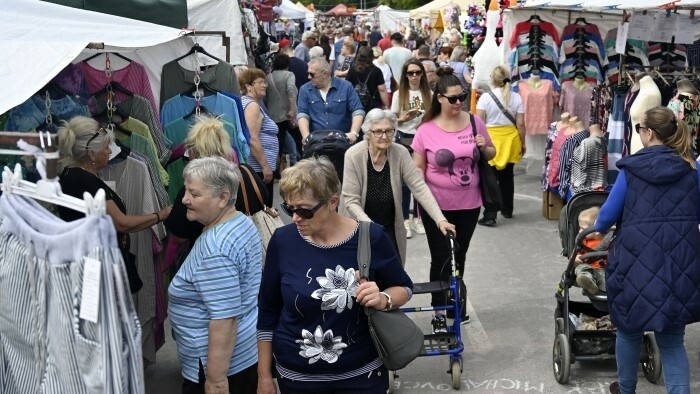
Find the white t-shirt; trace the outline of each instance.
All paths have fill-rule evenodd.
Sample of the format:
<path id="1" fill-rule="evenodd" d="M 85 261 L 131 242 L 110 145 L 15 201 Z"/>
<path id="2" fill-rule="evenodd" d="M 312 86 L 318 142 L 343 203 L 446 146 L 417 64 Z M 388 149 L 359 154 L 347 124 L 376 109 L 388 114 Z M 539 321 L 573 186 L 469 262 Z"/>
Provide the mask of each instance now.
<path id="1" fill-rule="evenodd" d="M 395 80 L 400 83 L 402 75 L 402 69 L 406 61 L 412 57 L 411 52 L 409 49 L 402 47 L 391 47 L 384 52 L 383 55 L 386 65 L 387 63 L 390 67 Z"/>
<path id="2" fill-rule="evenodd" d="M 386 64 L 381 64 L 375 59 L 372 63 L 382 71 L 385 82 L 385 86 L 387 91 L 387 93 L 391 93 L 391 79 L 392 75 L 391 68 Z"/>
<path id="3" fill-rule="evenodd" d="M 477 110 L 482 110 L 486 111 L 486 119 L 483 120 L 487 126 L 499 126 L 514 125 L 501 111 L 498 106 L 493 100 L 490 94 L 484 92 L 479 99 L 476 106 Z M 509 113 L 516 119 L 516 114 L 524 114 L 524 109 L 521 97 L 518 93 L 510 92 L 509 98 L 509 102 L 507 105 L 503 102 L 502 89 L 492 89 L 494 94 Z"/>
<path id="4" fill-rule="evenodd" d="M 402 132 L 408 134 L 415 134 L 417 128 L 421 122 L 425 111 L 425 107 L 428 103 L 421 105 L 423 102 L 420 90 L 409 90 L 409 109 L 417 108 L 424 111 L 423 115 L 417 117 L 407 122 L 398 125 L 397 129 Z M 400 116 L 399 105 L 399 94 L 397 90 L 392 98 L 391 111 Z"/>

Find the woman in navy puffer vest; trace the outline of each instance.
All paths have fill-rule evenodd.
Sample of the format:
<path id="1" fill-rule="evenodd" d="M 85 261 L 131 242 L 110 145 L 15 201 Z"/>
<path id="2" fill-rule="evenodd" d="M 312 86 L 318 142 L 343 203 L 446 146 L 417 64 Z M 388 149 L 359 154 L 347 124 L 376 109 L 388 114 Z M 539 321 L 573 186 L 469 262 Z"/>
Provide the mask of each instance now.
<path id="1" fill-rule="evenodd" d="M 611 318 L 617 329 L 616 354 L 619 384 L 614 382 L 610 388 L 612 393 L 635 393 L 640 350 L 644 331 L 654 331 L 661 355 L 667 393 L 689 393 L 689 366 L 684 344 L 685 325 L 700 321 L 700 209 L 699 171 L 692 156 L 690 134 L 684 122 L 677 119 L 668 108 L 656 107 L 646 112 L 643 123 L 634 125 L 644 145 L 642 150 L 617 162 L 620 173 L 608 199 L 601 209 L 595 228 L 603 233 L 617 223 L 616 237 L 611 245 L 608 264 L 606 268 L 606 284 Z"/>

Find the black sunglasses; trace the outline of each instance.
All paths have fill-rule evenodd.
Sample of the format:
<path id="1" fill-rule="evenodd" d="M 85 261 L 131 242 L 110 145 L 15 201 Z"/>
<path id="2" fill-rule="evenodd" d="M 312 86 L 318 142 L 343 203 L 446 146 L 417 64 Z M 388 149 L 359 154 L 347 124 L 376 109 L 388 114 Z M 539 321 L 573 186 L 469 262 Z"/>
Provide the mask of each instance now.
<path id="1" fill-rule="evenodd" d="M 635 126 L 635 132 L 636 130 L 637 134 L 640 134 L 641 130 L 648 129 L 648 127 L 641 126 L 641 124 L 640 123 L 636 123 Z"/>
<path id="2" fill-rule="evenodd" d="M 421 76 L 423 75 L 423 71 L 419 70 L 415 71 L 408 71 L 406 72 L 407 76 Z"/>
<path id="3" fill-rule="evenodd" d="M 86 152 L 89 148 L 89 144 L 102 132 L 107 132 L 104 128 L 100 128 L 88 141 L 86 145 Z"/>
<path id="4" fill-rule="evenodd" d="M 292 209 L 292 207 L 285 203 L 286 202 L 281 203 L 281 208 L 287 215 L 291 217 L 295 214 L 301 218 L 307 220 L 312 218 L 315 214 L 326 202 L 322 201 L 317 204 L 317 205 L 310 209 L 306 208 L 300 208 Z"/>
<path id="5" fill-rule="evenodd" d="M 439 94 L 443 97 L 447 99 L 450 104 L 455 104 L 458 100 L 462 103 L 464 103 L 469 95 L 465 92 L 462 92 L 461 94 L 454 96 L 447 96 L 443 94 Z"/>

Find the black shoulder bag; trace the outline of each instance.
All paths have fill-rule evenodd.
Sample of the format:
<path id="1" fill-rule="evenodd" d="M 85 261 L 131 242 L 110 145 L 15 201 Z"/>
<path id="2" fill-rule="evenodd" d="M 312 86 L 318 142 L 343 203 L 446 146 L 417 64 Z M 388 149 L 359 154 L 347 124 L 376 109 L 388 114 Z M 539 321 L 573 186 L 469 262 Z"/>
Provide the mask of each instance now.
<path id="1" fill-rule="evenodd" d="M 502 207 L 502 198 L 498 181 L 493 169 L 485 158 L 482 152 L 479 152 L 480 156 L 478 163 L 480 179 L 479 184 L 482 197 L 482 204 L 486 209 L 488 211 L 499 211 Z M 474 119 L 474 115 L 470 113 L 469 115 L 474 138 L 477 134 L 476 125 Z"/>
<path id="2" fill-rule="evenodd" d="M 386 311 L 379 311 L 373 308 L 364 308 L 369 322 L 369 332 L 378 354 L 386 368 L 393 371 L 403 368 L 420 355 L 423 350 L 424 338 L 423 333 L 405 313 L 397 309 Z M 359 228 L 359 237 L 357 257 L 360 274 L 360 277 L 369 280 L 369 269 L 371 261 L 370 222 L 361 221 Z"/>

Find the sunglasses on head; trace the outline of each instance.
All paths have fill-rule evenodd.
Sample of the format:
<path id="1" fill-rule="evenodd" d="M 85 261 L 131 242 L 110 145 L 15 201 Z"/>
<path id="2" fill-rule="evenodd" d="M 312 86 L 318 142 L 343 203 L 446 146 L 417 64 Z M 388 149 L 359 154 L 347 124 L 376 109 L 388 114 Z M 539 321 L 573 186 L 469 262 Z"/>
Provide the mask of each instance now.
<path id="1" fill-rule="evenodd" d="M 89 145 L 100 133 L 105 132 L 106 134 L 107 130 L 103 128 L 100 128 L 88 141 L 86 145 L 86 151 L 88 150 L 89 146 Z"/>
<path id="2" fill-rule="evenodd" d="M 295 214 L 301 218 L 307 220 L 312 218 L 315 214 L 326 202 L 322 201 L 317 204 L 317 205 L 310 209 L 306 208 L 294 208 L 286 203 L 284 201 L 281 205 L 282 210 L 289 216 L 291 217 Z"/>
<path id="3" fill-rule="evenodd" d="M 466 101 L 468 95 L 465 91 L 460 94 L 455 96 L 447 96 L 443 94 L 439 94 L 443 97 L 447 99 L 450 104 L 456 104 L 457 102 L 458 101 L 462 103 Z"/>
<path id="4" fill-rule="evenodd" d="M 406 72 L 407 76 L 421 76 L 423 75 L 423 71 L 419 70 L 415 71 L 408 71 Z"/>
<path id="5" fill-rule="evenodd" d="M 635 130 L 637 133 L 638 134 L 643 130 L 645 130 L 649 128 L 647 127 L 641 126 L 641 124 L 640 123 L 636 123 L 635 126 Z"/>

